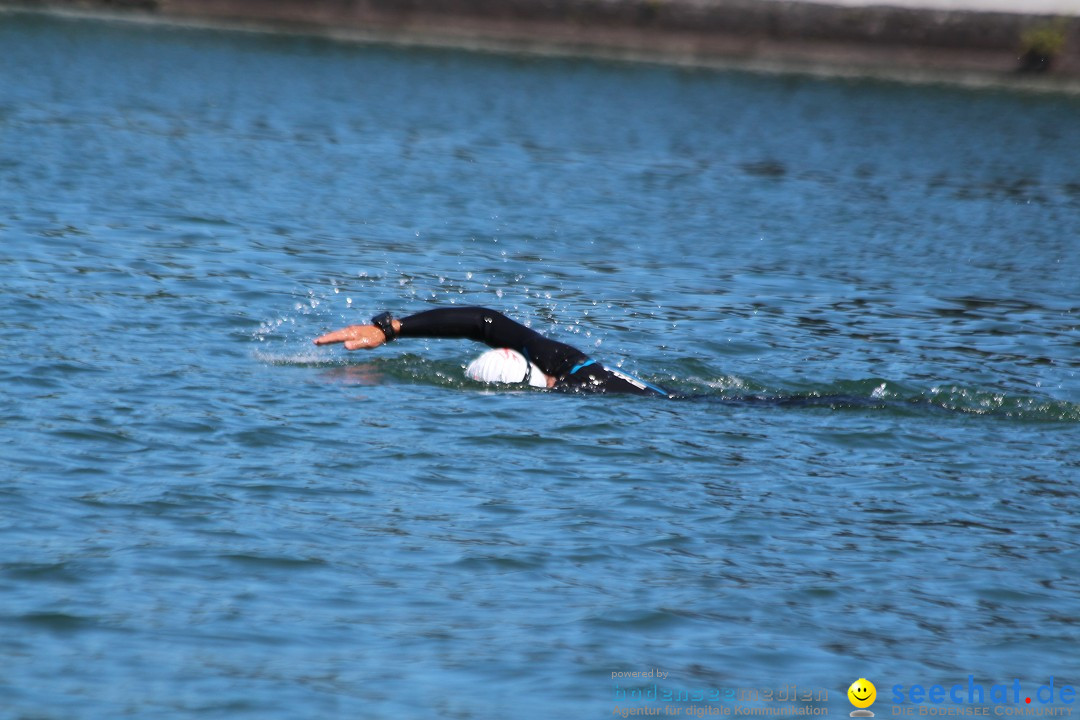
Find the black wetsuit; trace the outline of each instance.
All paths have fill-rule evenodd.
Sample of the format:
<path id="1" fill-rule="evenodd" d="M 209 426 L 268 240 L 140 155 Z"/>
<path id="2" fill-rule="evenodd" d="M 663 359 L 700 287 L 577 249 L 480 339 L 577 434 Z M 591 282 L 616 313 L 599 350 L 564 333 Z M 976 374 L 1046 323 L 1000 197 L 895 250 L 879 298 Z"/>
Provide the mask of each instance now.
<path id="1" fill-rule="evenodd" d="M 667 390 L 617 371 L 607 369 L 574 347 L 545 337 L 496 311 L 479 307 L 433 309 L 400 319 L 400 337 L 464 338 L 480 342 L 494 348 L 509 348 L 519 352 L 546 374 L 556 379 L 554 388 L 559 389 L 600 392 L 610 392 L 668 396 Z"/>

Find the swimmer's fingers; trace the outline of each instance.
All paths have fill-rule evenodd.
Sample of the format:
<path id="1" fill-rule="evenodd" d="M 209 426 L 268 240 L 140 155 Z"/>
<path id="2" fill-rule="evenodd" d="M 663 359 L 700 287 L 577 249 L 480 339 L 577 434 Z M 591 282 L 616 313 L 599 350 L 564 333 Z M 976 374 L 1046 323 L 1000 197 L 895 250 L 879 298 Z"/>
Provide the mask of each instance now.
<path id="1" fill-rule="evenodd" d="M 385 342 L 385 336 L 382 330 L 373 325 L 355 325 L 322 335 L 314 340 L 315 345 L 323 345 L 344 342 L 346 349 L 352 350 L 377 347 Z"/>
<path id="2" fill-rule="evenodd" d="M 357 331 L 364 326 L 355 325 L 357 326 L 351 326 L 328 333 L 314 339 L 315 345 L 322 345 L 343 342 L 352 339 L 356 336 Z"/>

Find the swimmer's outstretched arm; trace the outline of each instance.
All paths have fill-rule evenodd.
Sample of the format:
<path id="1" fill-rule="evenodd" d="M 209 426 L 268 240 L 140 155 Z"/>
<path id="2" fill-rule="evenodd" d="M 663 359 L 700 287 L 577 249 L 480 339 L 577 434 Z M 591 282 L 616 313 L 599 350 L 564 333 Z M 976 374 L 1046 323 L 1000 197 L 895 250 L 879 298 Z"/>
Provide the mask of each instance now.
<path id="1" fill-rule="evenodd" d="M 470 339 L 495 348 L 510 348 L 522 353 L 548 375 L 558 378 L 563 377 L 579 364 L 588 360 L 586 355 L 574 347 L 549 339 L 493 310 L 481 307 L 434 308 L 399 320 L 392 319 L 391 336 Z M 386 333 L 376 323 L 386 315 L 374 318 L 372 324 L 351 326 L 320 336 L 314 340 L 316 346 L 342 342 L 348 350 L 378 347 L 387 341 Z"/>
<path id="2" fill-rule="evenodd" d="M 371 349 L 386 343 L 386 336 L 382 329 L 372 324 L 368 325 L 352 325 L 339 330 L 322 335 L 314 340 L 315 345 L 323 345 L 344 342 L 346 350 L 355 350 L 363 348 Z M 401 322 L 394 318 L 392 322 L 394 331 L 400 333 L 401 329 Z"/>
<path id="3" fill-rule="evenodd" d="M 371 324 L 349 326 L 314 339 L 316 346 L 344 342 L 347 350 L 375 348 L 398 336 L 409 337 L 450 338 L 469 339 L 483 343 L 493 348 L 506 347 L 527 353 L 534 349 L 532 345 L 554 345 L 576 354 L 575 349 L 547 339 L 525 326 L 510 319 L 496 311 L 480 307 L 433 308 L 401 319 L 394 318 L 387 313 L 373 319 Z M 384 327 L 387 320 L 391 323 L 389 339 Z"/>

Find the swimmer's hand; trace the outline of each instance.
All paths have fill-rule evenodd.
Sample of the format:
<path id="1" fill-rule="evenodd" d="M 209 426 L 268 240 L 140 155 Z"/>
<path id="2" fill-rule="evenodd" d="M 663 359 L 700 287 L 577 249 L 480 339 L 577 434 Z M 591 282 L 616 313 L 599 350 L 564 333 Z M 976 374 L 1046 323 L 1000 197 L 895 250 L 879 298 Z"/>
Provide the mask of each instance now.
<path id="1" fill-rule="evenodd" d="M 385 343 L 386 339 L 385 335 L 381 329 L 374 325 L 354 325 L 322 335 L 314 340 L 315 345 L 324 345 L 344 342 L 346 349 L 351 351 L 363 348 L 375 348 Z"/>

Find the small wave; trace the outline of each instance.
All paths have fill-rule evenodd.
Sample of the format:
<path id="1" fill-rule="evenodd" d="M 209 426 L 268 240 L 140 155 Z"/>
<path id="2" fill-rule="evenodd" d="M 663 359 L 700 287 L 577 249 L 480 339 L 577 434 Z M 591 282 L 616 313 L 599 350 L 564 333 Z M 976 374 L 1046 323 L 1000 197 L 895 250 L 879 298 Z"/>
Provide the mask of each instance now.
<path id="1" fill-rule="evenodd" d="M 766 390 L 765 386 L 759 385 L 746 379 L 735 376 L 722 376 L 715 378 L 690 377 L 680 381 L 677 377 L 672 376 L 655 382 L 671 384 L 680 382 L 689 387 L 703 387 L 726 394 L 741 394 L 762 392 Z"/>
<path id="2" fill-rule="evenodd" d="M 880 378 L 840 381 L 816 387 L 795 389 L 778 387 L 770 388 L 750 380 L 728 377 L 721 377 L 714 380 L 694 379 L 691 383 L 692 391 L 679 393 L 679 398 L 710 398 L 738 404 L 757 404 L 784 407 L 873 410 L 880 409 L 904 412 L 943 411 L 974 415 L 1041 422 L 1080 422 L 1080 404 L 1050 398 L 955 386 L 920 389 Z"/>
<path id="3" fill-rule="evenodd" d="M 1074 422 L 1080 421 L 1080 404 L 1046 398 L 1042 398 L 1024 395 L 1012 395 L 1005 393 L 953 386 L 945 388 L 935 387 L 922 394 L 926 400 L 945 408 L 975 414 L 997 416 L 1020 419 Z"/>
<path id="4" fill-rule="evenodd" d="M 347 364 L 347 359 L 333 357 L 313 346 L 311 349 L 297 349 L 293 350 L 286 348 L 275 350 L 269 350 L 255 349 L 253 355 L 259 361 L 271 365 L 301 366 L 308 367 L 332 367 Z"/>

